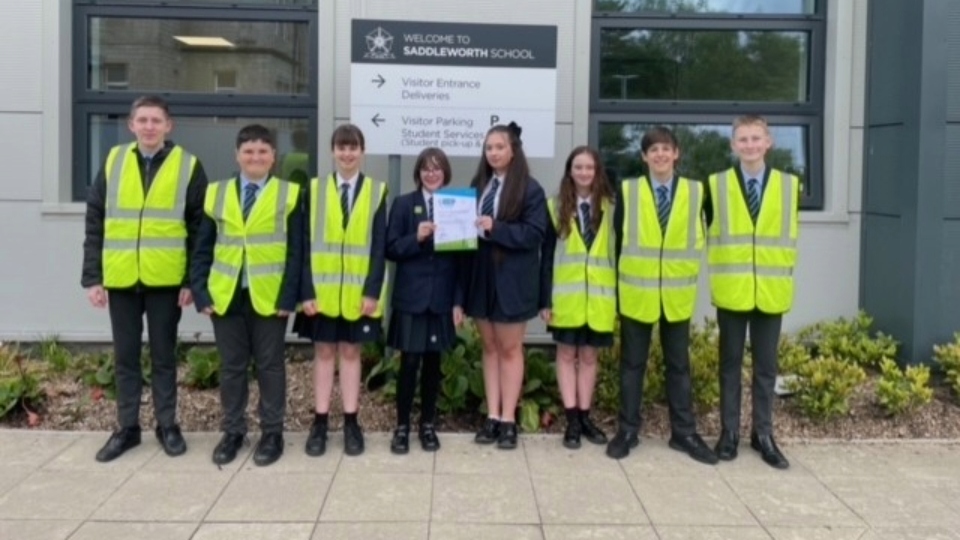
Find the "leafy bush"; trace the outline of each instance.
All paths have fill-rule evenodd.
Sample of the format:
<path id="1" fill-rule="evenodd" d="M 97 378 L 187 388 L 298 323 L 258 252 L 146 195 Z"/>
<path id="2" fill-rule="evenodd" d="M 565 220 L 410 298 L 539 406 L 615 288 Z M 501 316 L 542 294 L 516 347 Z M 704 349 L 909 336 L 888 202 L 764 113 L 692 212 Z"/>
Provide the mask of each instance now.
<path id="1" fill-rule="evenodd" d="M 849 410 L 849 400 L 857 386 L 865 380 L 866 374 L 863 368 L 853 363 L 830 356 L 817 358 L 806 364 L 799 366 L 796 373 L 797 377 L 787 383 L 788 389 L 796 394 L 795 398 L 800 411 L 807 416 L 816 420 L 826 420 L 846 414 Z"/>
<path id="2" fill-rule="evenodd" d="M 848 320 L 842 317 L 832 321 L 820 322 L 803 329 L 797 335 L 801 341 L 813 343 L 816 350 L 815 356 L 831 357 L 852 362 L 864 367 L 878 368 L 883 359 L 896 357 L 898 342 L 889 336 L 877 331 L 871 338 L 870 330 L 874 320 L 862 311 L 855 318 Z"/>
<path id="3" fill-rule="evenodd" d="M 59 341 L 58 337 L 54 335 L 42 339 L 38 347 L 38 352 L 41 360 L 45 362 L 56 373 L 65 373 L 70 369 L 72 362 L 72 354 Z"/>
<path id="4" fill-rule="evenodd" d="M 37 401 L 41 397 L 40 380 L 35 368 L 28 365 L 17 347 L 0 343 L 0 418 L 5 416 L 18 405 L 26 407 L 28 403 Z"/>
<path id="5" fill-rule="evenodd" d="M 780 338 L 778 346 L 778 369 L 780 373 L 787 374 L 796 374 L 798 370 L 813 360 L 810 350 L 806 345 L 787 334 L 783 334 Z"/>
<path id="6" fill-rule="evenodd" d="M 892 360 L 885 358 L 881 364 L 881 377 L 877 386 L 877 396 L 879 404 L 889 415 L 895 415 L 914 410 L 930 402 L 933 396 L 933 390 L 929 387 L 930 371 L 928 366 L 910 366 L 903 370 Z"/>
<path id="7" fill-rule="evenodd" d="M 691 324 L 690 351 L 690 362 L 692 399 L 694 407 L 701 411 L 713 409 L 718 406 L 720 398 L 719 377 L 719 338 L 716 321 L 712 319 L 706 319 L 702 327 L 695 324 Z"/>
<path id="8" fill-rule="evenodd" d="M 76 366 L 79 380 L 92 389 L 99 392 L 104 396 L 112 400 L 116 398 L 115 363 L 112 354 L 105 352 L 100 352 L 81 356 L 77 359 Z"/>
<path id="9" fill-rule="evenodd" d="M 446 413 L 475 410 L 481 402 L 484 395 L 484 387 L 482 369 L 482 345 L 476 329 L 472 323 L 467 323 L 458 334 L 458 343 L 452 350 L 445 353 L 441 359 L 441 369 L 442 377 L 438 402 L 438 409 Z"/>
<path id="10" fill-rule="evenodd" d="M 953 336 L 953 342 L 933 346 L 933 358 L 943 371 L 944 376 L 944 380 L 953 390 L 954 395 L 960 395 L 960 332 L 956 332 Z"/>
<path id="11" fill-rule="evenodd" d="M 524 384 L 519 405 L 520 411 L 519 425 L 526 432 L 537 432 L 541 426 L 542 420 L 545 413 L 555 416 L 559 410 L 560 397 L 556 377 L 555 365 L 544 350 L 535 348 L 526 350 Z"/>
<path id="12" fill-rule="evenodd" d="M 612 347 L 601 349 L 598 358 L 598 373 L 594 396 L 595 408 L 613 413 L 619 411 L 620 401 L 620 363 L 622 354 L 619 321 L 614 330 L 614 342 Z M 665 384 L 665 375 L 663 365 L 662 349 L 659 344 L 659 332 L 656 325 L 652 332 L 646 372 L 644 378 L 644 385 L 643 398 L 644 404 L 662 403 L 666 401 Z"/>
<path id="13" fill-rule="evenodd" d="M 199 389 L 209 389 L 219 386 L 219 374 L 221 362 L 218 352 L 215 348 L 203 347 L 195 347 L 189 349 L 186 355 L 186 359 L 187 367 L 184 378 L 184 383 L 191 387 Z"/>

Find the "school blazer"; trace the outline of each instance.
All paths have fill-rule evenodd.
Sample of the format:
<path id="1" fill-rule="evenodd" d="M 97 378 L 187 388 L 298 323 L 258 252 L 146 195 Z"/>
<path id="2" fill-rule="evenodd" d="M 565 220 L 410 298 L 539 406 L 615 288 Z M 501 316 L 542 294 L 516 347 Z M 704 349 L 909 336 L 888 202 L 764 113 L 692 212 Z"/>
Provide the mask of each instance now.
<path id="1" fill-rule="evenodd" d="M 540 303 L 540 253 L 549 222 L 544 191 L 536 179 L 530 178 L 525 193 L 522 214 L 515 220 L 507 221 L 497 217 L 487 239 L 496 251 L 500 251 L 499 261 L 494 261 L 493 272 L 500 306 L 506 315 L 518 315 L 538 308 Z"/>
<path id="2" fill-rule="evenodd" d="M 420 189 L 400 196 L 393 202 L 389 215 L 386 245 L 386 258 L 396 263 L 395 281 L 391 298 L 392 309 L 413 314 L 427 313 L 444 314 L 450 313 L 454 305 L 463 305 L 463 286 L 459 269 L 461 256 L 458 252 L 437 253 L 434 248 L 433 238 L 429 237 L 423 242 L 418 242 L 416 237 L 419 224 L 428 220 L 426 202 Z"/>

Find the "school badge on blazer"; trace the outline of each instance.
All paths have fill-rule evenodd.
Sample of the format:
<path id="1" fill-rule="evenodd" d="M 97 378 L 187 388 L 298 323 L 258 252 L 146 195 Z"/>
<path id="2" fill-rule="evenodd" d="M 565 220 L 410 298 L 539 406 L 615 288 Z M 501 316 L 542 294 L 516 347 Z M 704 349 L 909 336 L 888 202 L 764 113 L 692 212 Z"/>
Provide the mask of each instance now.
<path id="1" fill-rule="evenodd" d="M 423 207 L 419 205 L 416 205 L 414 208 L 414 213 L 415 215 L 419 215 L 423 213 Z"/>

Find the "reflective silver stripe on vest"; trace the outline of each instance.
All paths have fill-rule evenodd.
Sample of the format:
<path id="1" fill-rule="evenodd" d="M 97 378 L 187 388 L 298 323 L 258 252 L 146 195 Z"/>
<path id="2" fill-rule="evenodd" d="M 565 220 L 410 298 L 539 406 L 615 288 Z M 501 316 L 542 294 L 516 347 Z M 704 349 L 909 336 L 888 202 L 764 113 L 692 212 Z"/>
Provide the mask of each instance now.
<path id="1" fill-rule="evenodd" d="M 341 284 L 348 285 L 363 286 L 365 281 L 365 276 L 360 276 L 352 274 L 344 274 L 341 279 L 340 274 L 324 274 L 314 273 L 313 276 L 314 285 L 334 285 L 338 286 Z"/>
<path id="2" fill-rule="evenodd" d="M 339 245 L 335 244 L 323 244 L 312 251 L 314 254 L 335 255 L 339 256 L 342 252 L 343 255 L 366 256 L 370 255 L 370 248 L 366 246 L 348 246 L 344 245 L 341 250 Z"/>
<path id="3" fill-rule="evenodd" d="M 711 274 L 754 274 L 758 276 L 775 277 L 789 277 L 793 275 L 793 267 L 755 266 L 749 264 L 715 264 L 711 266 Z"/>
<path id="4" fill-rule="evenodd" d="M 104 238 L 103 249 L 116 250 L 136 250 L 138 247 L 142 248 L 165 249 L 172 249 L 185 248 L 185 238 L 150 238 L 128 239 L 120 239 Z"/>
<path id="5" fill-rule="evenodd" d="M 281 263 L 260 263 L 262 264 L 250 265 L 247 268 L 248 277 L 264 276 L 271 275 L 282 275 L 286 266 Z"/>
<path id="6" fill-rule="evenodd" d="M 752 244 L 757 246 L 772 247 L 795 248 L 798 241 L 790 236 L 793 209 L 795 205 L 796 190 L 792 180 L 794 176 L 784 173 L 779 173 L 781 178 L 781 202 L 782 206 L 781 219 L 781 231 L 779 237 L 759 236 L 755 234 L 732 234 L 731 230 L 729 208 L 728 182 L 730 181 L 730 169 L 718 174 L 717 191 L 719 238 L 714 238 L 712 244 L 720 246 L 726 246 Z M 763 203 L 761 199 L 761 212 Z"/>
<path id="7" fill-rule="evenodd" d="M 215 271 L 227 275 L 234 275 L 240 273 L 240 267 L 229 264 L 222 261 L 214 260 L 211 266 L 211 271 Z"/>
<path id="8" fill-rule="evenodd" d="M 688 287 L 696 285 L 698 279 L 697 276 L 677 277 L 643 278 L 622 274 L 620 274 L 619 279 L 622 284 L 638 287 L 647 288 L 679 288 Z"/>
<path id="9" fill-rule="evenodd" d="M 106 204 L 106 217 L 114 219 L 141 219 L 139 218 L 182 220 L 185 212 L 187 194 L 193 156 L 181 147 L 181 163 L 177 179 L 177 192 L 173 207 L 168 210 L 154 208 L 130 209 L 123 209 L 119 207 L 119 200 L 120 184 L 124 163 L 137 144 L 132 142 L 125 149 L 118 151 L 109 174 L 108 193 Z M 143 193 L 145 202 L 149 189 Z"/>
<path id="10" fill-rule="evenodd" d="M 690 203 L 686 249 L 650 248 L 640 246 L 640 232 L 639 207 L 641 203 L 640 190 L 647 177 L 642 177 L 636 181 L 636 195 L 633 199 L 634 204 L 627 204 L 628 210 L 627 221 L 630 225 L 621 250 L 621 255 L 645 258 L 657 258 L 665 260 L 681 260 L 700 259 L 701 253 L 696 246 L 702 192 L 690 186 Z M 631 237 L 631 233 L 636 235 L 635 239 Z M 666 230 L 662 236 L 666 239 Z M 674 209 L 671 205 L 671 215 Z M 678 178 L 678 183 L 683 178 Z"/>
<path id="11" fill-rule="evenodd" d="M 616 298 L 616 287 L 607 287 L 595 285 L 588 285 L 582 283 L 573 283 L 554 286 L 552 292 L 555 294 L 581 294 L 586 293 L 591 296 Z"/>

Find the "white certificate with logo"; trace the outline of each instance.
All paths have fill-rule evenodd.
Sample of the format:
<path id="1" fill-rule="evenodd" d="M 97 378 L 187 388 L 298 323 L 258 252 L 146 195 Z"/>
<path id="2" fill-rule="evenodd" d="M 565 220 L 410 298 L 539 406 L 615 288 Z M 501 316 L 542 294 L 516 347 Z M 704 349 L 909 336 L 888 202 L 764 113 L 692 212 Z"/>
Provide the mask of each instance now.
<path id="1" fill-rule="evenodd" d="M 443 188 L 433 193 L 433 221 L 437 227 L 434 233 L 434 247 L 436 251 L 476 250 L 477 246 L 476 219 L 476 193 L 474 188 Z"/>

